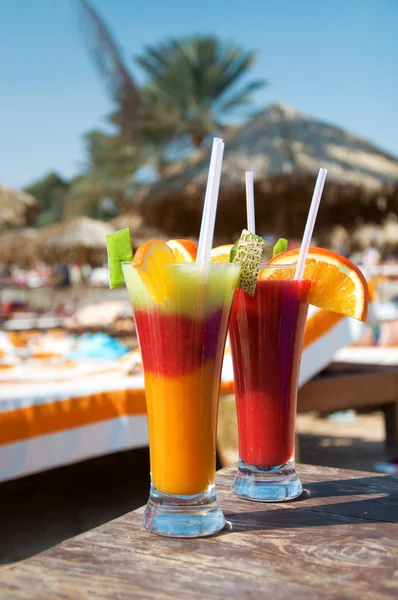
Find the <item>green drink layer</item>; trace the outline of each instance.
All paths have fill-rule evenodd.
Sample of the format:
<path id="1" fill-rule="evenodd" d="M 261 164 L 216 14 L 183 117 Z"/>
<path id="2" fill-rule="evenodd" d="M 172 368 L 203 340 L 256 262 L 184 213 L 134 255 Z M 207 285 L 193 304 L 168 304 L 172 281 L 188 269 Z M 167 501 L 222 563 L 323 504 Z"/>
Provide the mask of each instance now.
<path id="1" fill-rule="evenodd" d="M 169 294 L 160 305 L 155 303 L 152 297 L 147 291 L 139 275 L 131 264 L 123 264 L 123 272 L 129 295 L 135 311 L 155 309 L 165 313 L 175 313 L 194 316 L 198 314 L 198 306 L 201 305 L 201 314 L 210 314 L 224 305 L 226 295 L 233 294 L 238 287 L 240 276 L 240 265 L 236 264 L 212 263 L 205 266 L 195 263 L 179 264 L 164 265 L 167 271 Z"/>

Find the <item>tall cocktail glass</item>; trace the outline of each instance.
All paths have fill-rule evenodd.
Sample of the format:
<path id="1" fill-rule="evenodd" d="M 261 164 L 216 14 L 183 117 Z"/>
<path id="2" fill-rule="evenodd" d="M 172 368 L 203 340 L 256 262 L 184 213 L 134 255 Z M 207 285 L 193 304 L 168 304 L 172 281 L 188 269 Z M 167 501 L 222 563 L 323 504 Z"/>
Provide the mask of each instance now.
<path id="1" fill-rule="evenodd" d="M 238 289 L 232 309 L 229 329 L 235 381 L 239 444 L 239 467 L 232 489 L 238 495 L 244 498 L 261 501 L 280 501 L 294 498 L 302 494 L 302 486 L 295 469 L 294 451 L 295 443 L 295 425 L 298 379 L 307 312 L 306 298 L 310 287 L 310 280 L 293 281 L 294 272 L 291 267 L 261 266 L 255 293 L 253 297 Z M 265 269 L 272 269 L 272 273 L 286 278 L 263 278 Z"/>
<path id="2" fill-rule="evenodd" d="M 150 497 L 143 516 L 143 525 L 153 532 L 167 536 L 192 537 L 209 535 L 223 528 L 225 520 L 217 500 L 215 486 L 216 440 L 218 407 L 222 363 L 232 301 L 239 281 L 240 266 L 232 264 L 166 264 L 168 285 L 167 298 L 160 304 L 155 303 L 132 265 L 126 264 L 122 267 L 133 309 L 143 363 L 150 445 L 151 481 Z"/>

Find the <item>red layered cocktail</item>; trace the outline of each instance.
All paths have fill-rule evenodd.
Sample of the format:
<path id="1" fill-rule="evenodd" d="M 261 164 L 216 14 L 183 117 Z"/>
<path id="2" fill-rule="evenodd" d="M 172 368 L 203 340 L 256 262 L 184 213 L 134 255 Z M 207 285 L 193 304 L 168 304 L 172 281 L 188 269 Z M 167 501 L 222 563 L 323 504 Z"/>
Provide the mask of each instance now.
<path id="1" fill-rule="evenodd" d="M 229 329 L 234 369 L 239 441 L 240 467 L 236 484 L 242 486 L 239 476 L 243 476 L 245 488 L 250 487 L 251 491 L 234 490 L 242 496 L 260 500 L 279 500 L 296 496 L 303 490 L 294 469 L 295 422 L 298 379 L 308 305 L 305 303 L 310 287 L 310 280 L 294 281 L 290 269 L 286 269 L 287 279 L 267 278 L 267 266 L 260 270 L 254 297 L 238 289 L 233 305 Z M 281 475 L 284 482 L 289 479 L 288 490 L 285 484 L 274 489 L 269 485 L 264 488 L 261 483 L 269 480 L 269 475 L 277 472 Z M 292 474 L 295 484 L 291 484 Z M 276 481 L 275 476 L 271 480 Z"/>

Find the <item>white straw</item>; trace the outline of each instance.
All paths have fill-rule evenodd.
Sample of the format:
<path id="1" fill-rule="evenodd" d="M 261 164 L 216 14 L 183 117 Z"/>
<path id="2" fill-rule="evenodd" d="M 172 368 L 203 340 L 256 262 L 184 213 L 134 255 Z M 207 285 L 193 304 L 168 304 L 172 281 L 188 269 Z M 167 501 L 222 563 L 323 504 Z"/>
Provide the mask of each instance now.
<path id="1" fill-rule="evenodd" d="M 294 278 L 296 280 L 303 279 L 305 264 L 313 232 L 318 211 L 323 190 L 327 173 L 327 169 L 321 168 L 319 171 L 313 195 L 302 241 Z"/>
<path id="2" fill-rule="evenodd" d="M 214 138 L 213 143 L 207 184 L 199 239 L 197 257 L 196 262 L 204 264 L 210 262 L 211 250 L 213 241 L 215 222 L 217 207 L 222 165 L 224 146 L 223 140 L 219 138 Z"/>
<path id="3" fill-rule="evenodd" d="M 249 232 L 255 234 L 255 219 L 254 196 L 254 191 L 253 172 L 245 172 L 246 188 L 246 196 L 247 218 L 247 228 Z"/>

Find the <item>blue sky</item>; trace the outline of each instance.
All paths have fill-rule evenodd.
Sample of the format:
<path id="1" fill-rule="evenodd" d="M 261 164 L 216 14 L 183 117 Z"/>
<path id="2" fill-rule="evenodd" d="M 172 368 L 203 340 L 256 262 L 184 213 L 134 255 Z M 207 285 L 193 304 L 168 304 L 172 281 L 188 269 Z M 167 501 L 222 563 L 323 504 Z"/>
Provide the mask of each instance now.
<path id="1" fill-rule="evenodd" d="M 91 0 L 105 19 L 118 42 L 135 77 L 140 81 L 140 73 L 131 60 L 148 44 L 152 44 L 171 36 L 214 33 L 222 38 L 259 51 L 259 58 L 252 76 L 268 78 L 270 85 L 256 95 L 256 104 L 263 105 L 276 100 L 293 106 L 311 115 L 336 124 L 364 137 L 398 156 L 398 67 L 398 0 L 144 0 Z M 0 182 L 21 187 L 53 169 L 68 177 L 73 176 L 84 164 L 84 145 L 81 137 L 85 131 L 103 126 L 103 117 L 113 109 L 104 82 L 100 79 L 88 54 L 82 29 L 78 24 L 77 0 L 0 0 Z"/>

